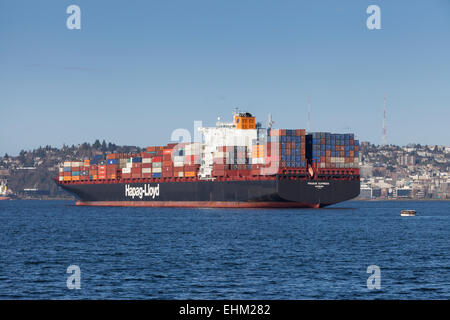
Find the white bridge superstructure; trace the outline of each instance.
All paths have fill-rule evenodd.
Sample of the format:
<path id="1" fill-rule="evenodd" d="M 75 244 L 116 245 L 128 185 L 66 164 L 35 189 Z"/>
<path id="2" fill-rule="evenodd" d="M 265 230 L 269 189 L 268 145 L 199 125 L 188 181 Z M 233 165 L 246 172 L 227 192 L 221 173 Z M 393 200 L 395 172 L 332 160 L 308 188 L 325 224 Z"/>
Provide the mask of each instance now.
<path id="1" fill-rule="evenodd" d="M 239 117 L 243 114 L 234 113 L 234 122 L 227 123 L 218 121 L 215 127 L 199 127 L 198 130 L 203 134 L 203 143 L 201 155 L 201 164 L 198 176 L 203 179 L 211 179 L 213 175 L 211 175 L 215 158 L 222 158 L 225 156 L 219 151 L 219 147 L 233 146 L 238 147 L 244 147 L 247 158 L 252 158 L 252 147 L 255 141 L 265 137 L 265 130 L 257 127 L 255 123 L 249 128 L 241 129 L 239 123 L 240 119 L 246 119 Z"/>

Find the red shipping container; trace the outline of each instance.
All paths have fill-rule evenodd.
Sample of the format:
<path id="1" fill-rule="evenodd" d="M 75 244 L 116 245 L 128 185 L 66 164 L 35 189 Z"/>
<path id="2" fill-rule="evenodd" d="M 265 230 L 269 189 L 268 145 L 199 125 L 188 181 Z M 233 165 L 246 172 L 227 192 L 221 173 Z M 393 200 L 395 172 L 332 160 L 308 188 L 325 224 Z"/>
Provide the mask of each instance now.
<path id="1" fill-rule="evenodd" d="M 132 168 L 142 168 L 142 163 L 138 162 L 140 163 L 132 163 Z"/>
<path id="2" fill-rule="evenodd" d="M 135 173 L 132 173 L 131 176 L 131 178 L 136 179 L 142 178 L 142 176 L 139 172 L 139 174 Z"/>
<path id="3" fill-rule="evenodd" d="M 150 173 L 142 173 L 142 178 L 152 178 L 152 174 Z"/>
<path id="4" fill-rule="evenodd" d="M 228 165 L 224 164 L 214 164 L 213 166 L 214 170 L 224 170 L 228 168 Z"/>
<path id="5" fill-rule="evenodd" d="M 142 169 L 140 168 L 131 168 L 131 172 L 132 174 L 137 173 L 141 173 L 142 171 Z"/>
<path id="6" fill-rule="evenodd" d="M 152 163 L 142 163 L 142 168 L 152 168 Z"/>
<path id="7" fill-rule="evenodd" d="M 162 162 L 162 157 L 161 156 L 157 156 L 152 158 L 154 159 L 151 161 L 156 162 Z"/>
<path id="8" fill-rule="evenodd" d="M 214 158 L 213 161 L 214 164 L 226 164 L 226 158 Z M 187 164 L 191 164 L 191 162 L 186 161 Z"/>

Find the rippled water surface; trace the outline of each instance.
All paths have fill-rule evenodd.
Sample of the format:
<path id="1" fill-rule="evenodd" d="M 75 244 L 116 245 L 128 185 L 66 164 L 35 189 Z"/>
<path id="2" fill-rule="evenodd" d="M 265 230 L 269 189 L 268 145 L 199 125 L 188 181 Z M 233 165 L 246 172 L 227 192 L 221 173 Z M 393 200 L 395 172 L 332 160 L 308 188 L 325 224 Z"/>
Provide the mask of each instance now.
<path id="1" fill-rule="evenodd" d="M 450 202 L 347 202 L 328 209 L 224 209 L 115 208 L 75 207 L 72 202 L 56 201 L 0 201 L 0 299 L 111 299 L 393 299 L 450 299 Z M 81 272 L 81 290 L 69 290 L 66 285 L 68 265 L 79 265 Z M 366 286 L 368 265 L 378 265 L 381 271 L 381 290 L 369 290 Z M 417 209 L 417 217 L 400 217 L 400 209 Z"/>

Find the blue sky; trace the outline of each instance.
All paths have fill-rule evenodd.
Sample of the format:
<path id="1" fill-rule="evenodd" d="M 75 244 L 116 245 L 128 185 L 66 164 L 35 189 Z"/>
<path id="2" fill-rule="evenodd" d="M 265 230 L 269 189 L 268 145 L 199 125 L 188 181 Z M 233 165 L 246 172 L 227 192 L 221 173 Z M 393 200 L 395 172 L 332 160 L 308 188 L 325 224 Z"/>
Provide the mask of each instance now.
<path id="1" fill-rule="evenodd" d="M 450 0 L 419 1 L 267 1 L 263 0 L 191 1 L 38 1 L 2 0 L 0 6 L 0 153 L 13 154 L 47 144 L 58 146 L 102 139 L 120 144 L 144 146 L 167 143 L 174 128 L 192 129 L 194 120 L 203 120 L 205 125 L 213 125 L 218 115 L 229 119 L 234 106 L 253 113 L 265 124 L 269 111 L 273 116 L 277 128 L 307 128 L 307 98 L 312 97 L 311 127 L 313 131 L 355 132 L 359 139 L 380 143 L 384 94 L 388 105 L 387 134 L 389 143 L 448 144 L 450 140 Z M 366 26 L 366 7 L 375 3 L 381 7 L 381 30 L 368 30 Z M 66 28 L 67 8 L 71 3 L 81 7 L 81 30 L 70 30 Z"/>

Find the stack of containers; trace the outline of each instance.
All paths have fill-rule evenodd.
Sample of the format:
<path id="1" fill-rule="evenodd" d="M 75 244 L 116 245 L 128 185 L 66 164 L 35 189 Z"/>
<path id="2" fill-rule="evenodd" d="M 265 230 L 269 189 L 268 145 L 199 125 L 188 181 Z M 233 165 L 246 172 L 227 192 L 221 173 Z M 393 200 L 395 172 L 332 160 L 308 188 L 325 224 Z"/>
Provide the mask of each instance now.
<path id="1" fill-rule="evenodd" d="M 72 176 L 71 180 L 74 181 L 80 181 L 80 172 L 83 168 L 84 164 L 83 162 L 75 161 L 71 163 L 71 176 Z"/>
<path id="2" fill-rule="evenodd" d="M 67 181 L 117 179 L 122 178 L 127 179 L 173 177 L 194 177 L 199 169 L 201 144 L 169 144 L 164 147 L 148 147 L 145 152 L 138 154 L 120 154 L 118 153 L 108 154 L 104 160 L 101 155 L 96 155 L 93 159 L 80 162 L 76 161 L 72 162 L 64 162 L 63 167 L 59 168 L 58 179 L 61 181 Z M 173 152 L 176 145 L 177 152 Z"/>
<path id="3" fill-rule="evenodd" d="M 191 159 L 186 156 L 186 147 L 190 145 L 188 144 L 179 144 L 173 149 L 172 153 L 173 161 L 173 173 L 174 177 L 184 177 L 184 166 L 187 161 Z"/>
<path id="4" fill-rule="evenodd" d="M 116 179 L 117 177 L 117 171 L 119 168 L 119 159 L 107 159 L 107 165 L 106 169 L 107 179 Z"/>
<path id="5" fill-rule="evenodd" d="M 100 155 L 96 155 L 93 157 L 94 158 L 90 160 L 90 164 L 92 165 L 94 164 L 98 164 L 99 161 L 103 160 L 103 157 Z"/>
<path id="6" fill-rule="evenodd" d="M 63 178 L 63 181 L 71 181 L 71 170 L 72 172 L 71 166 L 71 162 L 69 161 L 67 161 L 63 163 L 63 170 L 62 174 Z"/>
<path id="7" fill-rule="evenodd" d="M 124 179 L 131 179 L 132 177 L 131 168 L 132 170 L 132 157 L 128 158 L 126 158 L 125 161 L 121 162 L 125 164 L 123 168 L 121 170 L 121 177 Z"/>
<path id="8" fill-rule="evenodd" d="M 252 151 L 251 164 L 253 165 L 257 165 L 264 164 L 265 158 L 264 160 L 265 155 L 264 151 L 265 147 L 265 143 L 257 140 L 253 140 L 252 145 Z"/>
<path id="9" fill-rule="evenodd" d="M 308 142 L 311 146 L 311 159 L 313 163 L 315 163 L 318 168 L 359 168 L 359 141 L 354 139 L 354 134 L 334 134 L 326 132 L 315 132 L 308 136 Z"/>
<path id="10" fill-rule="evenodd" d="M 152 178 L 152 159 L 153 155 L 151 153 L 143 152 L 141 153 L 142 161 L 142 178 Z"/>
<path id="11" fill-rule="evenodd" d="M 60 168 L 59 166 L 58 179 L 60 181 L 64 181 L 64 168 L 62 165 Z"/>
<path id="12" fill-rule="evenodd" d="M 227 151 L 227 147 L 225 146 L 218 146 L 216 149 L 217 151 L 213 153 L 213 166 L 212 173 L 211 171 L 212 176 L 224 176 L 226 175 L 226 171 L 230 170 L 230 166 L 231 167 L 229 163 L 227 163 L 227 159 L 230 158 Z M 230 149 L 229 147 L 228 150 Z"/>
<path id="13" fill-rule="evenodd" d="M 97 160 L 91 160 L 89 168 L 89 179 L 92 180 L 97 180 L 98 178 L 98 173 Z"/>
<path id="14" fill-rule="evenodd" d="M 98 180 L 102 180 L 106 179 L 107 175 L 107 169 L 106 164 L 107 166 L 106 160 L 98 160 L 97 169 L 97 178 Z"/>
<path id="15" fill-rule="evenodd" d="M 244 170 L 249 170 L 251 167 L 251 158 L 248 157 L 247 146 L 218 146 L 217 151 L 213 153 L 213 165 L 212 176 L 220 176 L 229 175 L 233 176 L 238 175 L 245 175 Z"/>
<path id="16" fill-rule="evenodd" d="M 286 168 L 304 168 L 306 165 L 306 133 L 304 129 L 274 129 L 269 131 L 269 135 L 267 138 L 267 154 L 265 164 L 268 166 Z"/>
<path id="17" fill-rule="evenodd" d="M 130 164 L 131 164 L 131 178 L 133 179 L 137 179 L 142 178 L 142 157 L 133 157 L 129 159 L 131 161 L 127 163 Z"/>
<path id="18" fill-rule="evenodd" d="M 89 180 L 89 172 L 90 160 L 84 160 L 83 163 L 83 165 L 80 172 L 80 180 L 84 181 Z"/>
<path id="19" fill-rule="evenodd" d="M 162 173 L 162 177 L 173 177 L 174 173 L 172 156 L 173 148 L 171 145 L 169 145 L 163 148 L 163 156 Z"/>
<path id="20" fill-rule="evenodd" d="M 202 147 L 201 143 L 189 143 L 184 145 L 184 153 L 185 159 L 184 161 L 186 165 L 199 165 L 201 162 L 201 157 Z"/>
<path id="21" fill-rule="evenodd" d="M 162 147 L 155 147 L 155 152 L 153 157 L 152 158 L 152 178 L 161 178 L 162 176 L 163 153 Z"/>

